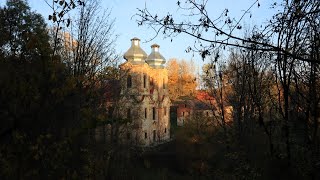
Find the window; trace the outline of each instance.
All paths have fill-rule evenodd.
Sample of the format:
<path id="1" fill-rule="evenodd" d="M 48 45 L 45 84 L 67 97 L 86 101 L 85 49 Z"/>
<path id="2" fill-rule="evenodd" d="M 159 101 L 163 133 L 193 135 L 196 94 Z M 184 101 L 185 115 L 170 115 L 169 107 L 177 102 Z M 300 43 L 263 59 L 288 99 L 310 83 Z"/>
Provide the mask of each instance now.
<path id="1" fill-rule="evenodd" d="M 147 132 L 145 132 L 145 133 L 144 136 L 145 134 L 145 139 L 147 139 Z"/>
<path id="2" fill-rule="evenodd" d="M 128 75 L 127 78 L 127 88 L 131 88 L 132 86 L 132 79 L 131 75 Z"/>
<path id="3" fill-rule="evenodd" d="M 164 132 L 166 133 L 167 130 L 166 127 Z"/>
<path id="4" fill-rule="evenodd" d="M 152 108 L 153 116 L 153 120 L 156 120 L 156 111 L 155 107 Z"/>
<path id="5" fill-rule="evenodd" d="M 146 88 L 147 78 L 147 77 L 144 73 L 143 80 L 143 87 Z"/>
<path id="6" fill-rule="evenodd" d="M 209 116 L 209 112 L 208 111 L 206 112 L 207 116 Z"/>
<path id="7" fill-rule="evenodd" d="M 127 118 L 129 119 L 131 116 L 131 109 L 128 108 L 127 111 Z"/>
<path id="8" fill-rule="evenodd" d="M 147 108 L 145 108 L 145 118 L 147 118 Z"/>
<path id="9" fill-rule="evenodd" d="M 164 77 L 163 80 L 163 89 L 166 89 L 166 85 Z"/>
<path id="10" fill-rule="evenodd" d="M 182 112 L 182 116 L 184 117 L 185 116 L 185 112 Z"/>
<path id="11" fill-rule="evenodd" d="M 167 110 L 165 106 L 164 108 L 164 114 L 166 117 L 167 114 Z"/>
<path id="12" fill-rule="evenodd" d="M 150 86 L 153 86 L 154 85 L 153 78 L 150 78 Z"/>
<path id="13" fill-rule="evenodd" d="M 185 108 L 187 107 L 186 103 L 185 106 L 184 104 Z"/>
<path id="14" fill-rule="evenodd" d="M 153 130 L 153 141 L 156 141 L 156 130 Z"/>

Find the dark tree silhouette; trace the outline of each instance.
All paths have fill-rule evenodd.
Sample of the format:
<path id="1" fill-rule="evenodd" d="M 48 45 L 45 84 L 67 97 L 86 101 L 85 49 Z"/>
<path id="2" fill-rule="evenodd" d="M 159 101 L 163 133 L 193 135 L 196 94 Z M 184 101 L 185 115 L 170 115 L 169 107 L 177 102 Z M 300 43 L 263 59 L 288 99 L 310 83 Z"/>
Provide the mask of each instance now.
<path id="1" fill-rule="evenodd" d="M 229 16 L 229 10 L 225 9 L 218 17 L 211 16 L 209 11 L 207 11 L 207 4 L 208 0 L 188 0 L 184 2 L 177 1 L 177 5 L 182 13 L 178 14 L 169 13 L 162 17 L 149 11 L 147 7 L 143 9 L 138 9 L 137 18 L 138 25 L 150 27 L 155 30 L 155 36 L 158 36 L 161 32 L 166 37 L 172 38 L 180 34 L 187 34 L 195 39 L 195 43 L 194 47 L 189 46 L 186 51 L 191 51 L 198 52 L 204 58 L 209 55 L 213 54 L 216 48 L 224 48 L 227 46 L 240 47 L 246 49 L 275 52 L 297 59 L 308 62 L 315 62 L 315 60 L 304 55 L 297 54 L 296 52 L 292 51 L 287 48 L 267 39 L 262 39 L 258 37 L 271 37 L 278 33 L 278 31 L 274 31 L 273 21 L 262 30 L 257 32 L 250 37 L 243 37 L 236 35 L 235 31 L 242 29 L 241 22 L 245 16 L 253 16 L 249 13 L 253 6 L 260 6 L 259 0 L 257 0 L 245 11 L 241 17 L 237 19 Z M 316 0 L 312 0 L 301 3 L 303 8 L 295 8 L 295 1 L 283 1 L 281 5 L 294 8 L 289 11 L 290 14 L 297 14 L 291 17 L 296 20 L 309 21 L 311 16 L 316 18 L 319 14 L 319 2 Z M 275 15 L 275 19 L 279 21 L 287 15 L 286 12 Z M 180 21 L 176 21 L 175 16 L 186 17 Z M 277 2 L 273 5 L 276 6 Z"/>

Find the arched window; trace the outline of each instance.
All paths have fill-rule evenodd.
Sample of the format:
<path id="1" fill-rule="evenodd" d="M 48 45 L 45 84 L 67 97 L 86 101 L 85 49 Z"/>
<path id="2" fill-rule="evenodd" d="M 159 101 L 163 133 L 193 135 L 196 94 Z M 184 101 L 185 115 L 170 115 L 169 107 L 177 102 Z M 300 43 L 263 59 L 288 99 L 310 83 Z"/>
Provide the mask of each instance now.
<path id="1" fill-rule="evenodd" d="M 156 141 L 156 130 L 153 130 L 153 141 Z"/>
<path id="2" fill-rule="evenodd" d="M 166 85 L 164 77 L 163 80 L 163 89 L 166 89 Z"/>
<path id="3" fill-rule="evenodd" d="M 143 87 L 146 88 L 147 80 L 147 75 L 144 74 L 143 79 Z"/>
<path id="4" fill-rule="evenodd" d="M 131 88 L 132 86 L 132 77 L 133 76 L 129 75 L 127 77 L 127 88 Z"/>

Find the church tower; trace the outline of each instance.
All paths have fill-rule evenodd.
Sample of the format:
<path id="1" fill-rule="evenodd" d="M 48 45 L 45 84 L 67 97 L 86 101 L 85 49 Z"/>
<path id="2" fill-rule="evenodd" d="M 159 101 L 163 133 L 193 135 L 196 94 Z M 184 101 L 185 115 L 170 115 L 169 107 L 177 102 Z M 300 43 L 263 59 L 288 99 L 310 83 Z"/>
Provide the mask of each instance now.
<path id="1" fill-rule="evenodd" d="M 120 65 L 121 75 L 121 95 L 123 104 L 122 109 L 122 117 L 129 120 L 128 123 L 128 128 L 127 137 L 135 144 L 139 146 L 147 146 L 160 144 L 170 139 L 170 102 L 167 85 L 168 81 L 168 72 L 164 65 L 165 65 L 166 61 L 159 51 L 160 46 L 156 44 L 151 45 L 151 52 L 148 56 L 140 46 L 140 39 L 134 37 L 131 41 L 131 46 L 124 55 L 126 62 Z"/>
<path id="2" fill-rule="evenodd" d="M 139 65 L 139 64 L 142 65 L 145 63 L 145 59 L 147 58 L 147 55 L 144 50 L 141 49 L 140 44 L 140 39 L 139 39 L 135 37 L 131 39 L 131 46 L 124 55 L 124 59 L 125 59 L 132 64 Z"/>

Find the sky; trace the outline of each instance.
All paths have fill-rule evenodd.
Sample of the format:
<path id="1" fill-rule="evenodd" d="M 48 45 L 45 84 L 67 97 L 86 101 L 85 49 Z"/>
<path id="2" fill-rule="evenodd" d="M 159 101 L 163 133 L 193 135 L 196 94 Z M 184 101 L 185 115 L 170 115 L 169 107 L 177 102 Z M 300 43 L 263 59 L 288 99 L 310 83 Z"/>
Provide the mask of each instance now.
<path id="1" fill-rule="evenodd" d="M 150 46 L 155 43 L 160 44 L 160 52 L 167 60 L 171 58 L 190 60 L 192 59 L 195 64 L 201 67 L 207 60 L 203 62 L 201 57 L 198 54 L 186 53 L 185 50 L 188 46 L 193 44 L 195 40 L 185 35 L 180 35 L 174 38 L 171 43 L 171 39 L 166 39 L 161 35 L 160 35 L 150 42 L 145 42 L 154 37 L 155 33 L 152 29 L 149 29 L 145 26 L 138 26 L 136 22 L 137 17 L 133 16 L 138 12 L 137 8 L 142 9 L 146 6 L 150 12 L 160 15 L 165 15 L 169 13 L 181 13 L 176 4 L 178 0 L 101 0 L 102 4 L 101 5 L 103 9 L 112 8 L 111 17 L 115 18 L 115 31 L 119 36 L 116 45 L 117 53 L 124 54 L 131 44 L 130 39 L 137 37 L 141 39 L 141 46 L 148 55 L 151 51 Z M 217 17 L 226 8 L 228 7 L 231 17 L 240 18 L 246 9 L 251 6 L 255 0 L 209 0 L 207 6 L 210 17 Z M 247 25 L 261 24 L 267 21 L 267 19 L 271 17 L 272 13 L 269 7 L 273 0 L 259 0 L 260 7 L 255 6 L 250 10 L 253 15 L 253 18 L 244 20 Z M 28 0 L 31 9 L 43 15 L 46 20 L 51 11 L 47 4 L 42 0 Z M 2 6 L 6 0 L 0 0 Z M 186 0 L 181 0 L 179 1 L 183 2 Z M 52 0 L 46 0 L 50 2 Z"/>

